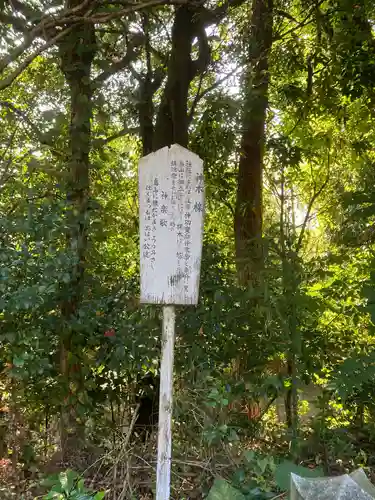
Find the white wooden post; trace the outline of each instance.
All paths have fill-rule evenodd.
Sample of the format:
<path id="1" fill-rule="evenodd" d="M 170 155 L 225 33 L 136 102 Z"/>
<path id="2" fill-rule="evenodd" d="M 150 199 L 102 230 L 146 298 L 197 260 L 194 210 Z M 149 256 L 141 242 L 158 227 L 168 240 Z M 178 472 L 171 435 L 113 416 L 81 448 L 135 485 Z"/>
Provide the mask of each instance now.
<path id="1" fill-rule="evenodd" d="M 163 307 L 163 323 L 162 342 L 161 363 L 160 386 L 159 415 L 158 444 L 157 475 L 157 481 L 156 500 L 166 500 L 170 498 L 171 453 L 172 437 L 171 427 L 172 423 L 173 393 L 173 372 L 174 350 L 175 328 L 175 307 L 171 305 Z"/>
<path id="2" fill-rule="evenodd" d="M 160 386 L 158 450 L 156 500 L 170 500 L 171 453 L 172 437 L 171 431 L 172 417 L 172 404 L 175 312 L 174 305 L 194 305 L 198 302 L 203 228 L 204 194 L 203 162 L 197 155 L 176 144 L 161 149 L 141 159 L 139 165 L 140 248 L 141 292 L 140 303 L 163 304 L 163 323 Z"/>

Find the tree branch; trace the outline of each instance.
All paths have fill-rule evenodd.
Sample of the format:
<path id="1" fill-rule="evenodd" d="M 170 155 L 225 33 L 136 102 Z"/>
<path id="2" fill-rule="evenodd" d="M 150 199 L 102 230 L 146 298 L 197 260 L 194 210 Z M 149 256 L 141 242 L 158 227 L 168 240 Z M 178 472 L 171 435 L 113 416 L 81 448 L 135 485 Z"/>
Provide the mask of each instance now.
<path id="1" fill-rule="evenodd" d="M 310 216 L 314 203 L 323 191 L 327 185 L 329 181 L 330 177 L 330 156 L 328 152 L 328 172 L 325 180 L 319 189 L 314 188 L 314 192 L 310 201 L 308 205 L 307 211 L 303 222 L 301 230 L 296 247 L 296 254 L 298 255 L 302 245 L 303 239 Z"/>
<path id="2" fill-rule="evenodd" d="M 140 130 L 139 127 L 126 127 L 118 132 L 104 139 L 99 138 L 93 140 L 93 147 L 102 147 L 119 138 L 123 137 L 127 135 L 138 135 Z"/>
<path id="3" fill-rule="evenodd" d="M 213 84 L 207 88 L 201 91 L 199 87 L 198 91 L 195 97 L 191 108 L 189 112 L 189 123 L 191 122 L 194 113 L 198 103 L 202 99 L 209 93 L 215 89 L 236 73 L 242 66 L 238 66 L 240 67 L 237 67 L 229 73 L 222 78 L 218 80 Z"/>
<path id="4" fill-rule="evenodd" d="M 63 157 L 63 154 L 53 148 L 53 145 L 46 140 L 45 136 L 37 127 L 31 120 L 25 112 L 19 109 L 11 103 L 7 101 L 0 101 L 0 106 L 7 108 L 9 110 L 23 119 L 26 124 L 30 127 L 40 143 L 47 146 L 51 149 L 51 153 L 55 156 L 59 158 Z"/>
<path id="5" fill-rule="evenodd" d="M 7 66 L 13 62 L 26 50 L 31 46 L 35 39 L 32 35 L 28 33 L 25 37 L 25 39 L 23 43 L 18 46 L 6 56 L 3 57 L 0 61 L 0 73 L 1 73 L 5 70 Z"/>
<path id="6" fill-rule="evenodd" d="M 149 16 L 145 12 L 142 17 L 142 24 L 145 37 L 145 41 L 144 46 L 145 44 L 146 58 L 147 76 L 150 80 L 152 77 L 152 72 L 151 51 L 150 30 L 149 31 L 150 25 Z"/>
<path id="7" fill-rule="evenodd" d="M 326 0 L 319 0 L 316 4 L 312 6 L 308 13 L 302 21 L 292 28 L 274 37 L 273 41 L 277 41 L 282 39 L 289 34 L 290 34 L 299 29 L 309 24 L 313 21 L 310 17 L 314 12 L 316 8 L 317 8 Z"/>
<path id="8" fill-rule="evenodd" d="M 8 0 L 8 2 L 12 8 L 22 14 L 28 21 L 32 22 L 37 20 L 41 20 L 43 17 L 43 13 L 33 7 L 31 7 L 18 0 Z"/>
<path id="9" fill-rule="evenodd" d="M 152 83 L 152 89 L 153 95 L 160 87 L 165 77 L 167 72 L 166 68 L 162 67 L 157 69 L 156 69 L 153 74 Z"/>
<path id="10" fill-rule="evenodd" d="M 151 6 L 163 4 L 166 5 L 180 5 L 188 3 L 192 4 L 192 5 L 196 4 L 200 5 L 202 1 L 198 0 L 166 0 L 162 1 L 154 0 L 153 1 Z M 131 2 L 127 0 L 112 0 L 110 3 L 114 5 L 121 5 L 128 8 L 132 8 L 136 10 L 140 10 L 146 8 L 144 5 L 146 3 L 152 3 L 150 2 L 145 2 L 142 4 Z M 97 2 L 104 5 L 108 2 L 105 0 Z"/>
<path id="11" fill-rule="evenodd" d="M 18 123 L 17 125 L 14 129 L 6 145 L 5 149 L 2 153 L 0 157 L 0 160 L 3 161 L 13 143 L 16 133 L 18 129 Z M 0 182 L 1 184 L 1 180 Z"/>
<path id="12" fill-rule="evenodd" d="M 0 166 L 2 167 L 2 173 L 0 177 L 0 192 L 4 189 L 7 182 L 12 176 L 13 175 L 9 175 L 9 169 L 12 162 L 12 158 L 10 158 L 5 162 L 3 161 L 14 141 L 18 127 L 16 127 L 13 131 L 9 139 L 4 152 L 2 153 L 1 158 Z"/>
<path id="13" fill-rule="evenodd" d="M 43 134 L 30 119 L 25 112 L 19 109 L 14 105 L 11 103 L 7 101 L 0 101 L 0 106 L 6 108 L 17 115 L 22 118 L 33 131 L 34 133 L 38 138 L 41 143 L 46 144 L 45 141 L 43 143 Z"/>
<path id="14" fill-rule="evenodd" d="M 68 15 L 80 12 L 81 11 L 87 7 L 90 7 L 91 10 L 93 2 L 92 0 L 83 0 L 80 4 L 70 9 L 66 9 L 62 11 L 62 15 Z"/>
<path id="15" fill-rule="evenodd" d="M 146 9 L 163 5 L 184 5 L 188 3 L 190 4 L 195 3 L 190 0 L 149 0 L 142 3 L 136 3 L 128 4 L 125 8 L 109 13 L 98 13 L 89 17 L 87 15 L 75 16 L 71 16 L 70 12 L 61 17 L 51 21 L 48 27 L 55 27 L 60 25 L 64 25 L 77 22 L 105 23 L 111 20 L 123 17 L 124 16 L 133 12 L 140 11 Z"/>
<path id="16" fill-rule="evenodd" d="M 199 50 L 197 59 L 191 62 L 192 71 L 194 76 L 204 73 L 208 66 L 211 60 L 211 54 L 210 47 L 205 29 L 202 25 L 198 25 L 196 33 L 198 40 L 198 44 Z"/>
<path id="17" fill-rule="evenodd" d="M 201 90 L 202 85 L 204 76 L 206 75 L 206 72 L 202 72 L 200 75 L 197 92 L 195 96 L 190 110 L 188 114 L 188 122 L 190 126 L 190 124 L 192 120 L 197 106 L 200 100 Z"/>
<path id="18" fill-rule="evenodd" d="M 27 26 L 25 26 L 25 21 L 22 19 L 18 18 L 14 16 L 3 13 L 0 12 L 0 22 L 3 24 L 10 24 L 16 30 L 25 33 L 27 33 L 29 30 Z"/>
<path id="19" fill-rule="evenodd" d="M 135 60 L 138 55 L 138 51 L 135 49 L 139 49 L 142 44 L 143 46 L 144 38 L 137 37 L 133 42 L 129 42 L 125 56 L 118 61 L 112 64 L 104 71 L 100 74 L 94 79 L 93 84 L 94 88 L 97 88 L 99 86 L 112 75 L 128 67 L 137 80 L 140 81 L 140 75 L 131 67 L 130 63 Z"/>
<path id="20" fill-rule="evenodd" d="M 228 13 L 230 9 L 238 7 L 245 3 L 246 0 L 227 0 L 224 4 L 217 8 L 212 10 L 204 9 L 200 15 L 200 17 L 204 27 L 208 27 L 210 25 L 220 22 Z"/>
<path id="21" fill-rule="evenodd" d="M 128 68 L 133 77 L 140 83 L 144 82 L 143 81 L 142 75 L 136 71 L 134 67 L 133 67 L 131 63 L 130 62 Z"/>
<path id="22" fill-rule="evenodd" d="M 228 201 L 223 198 L 222 197 L 221 201 L 229 210 L 230 211 L 232 216 L 234 217 L 235 215 L 235 210 L 232 204 Z"/>
<path id="23" fill-rule="evenodd" d="M 35 58 L 57 42 L 73 30 L 75 26 L 70 26 L 62 31 L 57 35 L 52 38 L 46 43 L 40 47 L 31 54 L 11 73 L 4 79 L 0 81 L 0 90 L 3 90 L 11 85 L 16 78 L 32 63 Z"/>
<path id="24" fill-rule="evenodd" d="M 37 36 L 41 36 L 57 26 L 63 26 L 64 28 L 61 32 L 52 37 L 41 47 L 40 47 L 31 54 L 7 77 L 0 82 L 0 91 L 11 85 L 16 78 L 28 67 L 35 58 L 47 49 L 52 46 L 73 29 L 72 24 L 85 22 L 90 23 L 105 23 L 109 21 L 123 16 L 130 13 L 161 5 L 183 5 L 192 1 L 190 0 L 149 0 L 142 3 L 136 3 L 126 4 L 126 8 L 110 13 L 99 13 L 92 15 L 92 0 L 84 0 L 81 4 L 69 10 L 63 11 L 60 16 L 53 18 L 48 15 L 43 17 L 40 21 L 28 34 L 23 44 L 16 48 L 12 54 L 5 57 L 0 64 L 0 70 L 3 71 L 10 63 L 15 61 L 23 52 L 29 48 Z M 113 65 L 112 70 L 115 71 L 126 66 L 126 61 L 123 60 Z M 21 29 L 21 19 L 19 23 L 17 18 L 11 17 L 16 28 Z M 17 0 L 12 0 L 19 8 L 25 10 L 26 6 Z M 87 12 L 82 12 L 86 7 L 90 7 Z M 99 82 L 104 78 L 104 75 L 99 76 Z M 108 73 L 106 78 L 112 74 Z M 0 14 L 3 18 L 5 14 Z"/>
<path id="25" fill-rule="evenodd" d="M 298 23 L 298 22 L 293 16 L 288 13 L 284 11 L 279 9 L 275 9 L 274 14 L 279 16 L 282 17 L 286 18 L 296 23 Z"/>
<path id="26" fill-rule="evenodd" d="M 24 198 L 12 204 L 11 208 L 7 211 L 7 216 L 11 215 L 17 208 L 20 204 L 21 201 L 26 201 L 26 203 L 28 203 L 46 198 L 52 196 L 57 197 L 55 194 L 50 191 L 46 191 L 45 193 L 24 199 Z"/>
<path id="27" fill-rule="evenodd" d="M 95 78 L 93 82 L 93 88 L 95 89 L 99 87 L 103 83 L 111 76 L 119 71 L 124 69 L 129 66 L 131 61 L 133 61 L 136 56 L 135 52 L 131 50 L 130 52 L 128 51 L 124 57 L 120 60 L 110 65 L 108 69 L 104 71 Z"/>

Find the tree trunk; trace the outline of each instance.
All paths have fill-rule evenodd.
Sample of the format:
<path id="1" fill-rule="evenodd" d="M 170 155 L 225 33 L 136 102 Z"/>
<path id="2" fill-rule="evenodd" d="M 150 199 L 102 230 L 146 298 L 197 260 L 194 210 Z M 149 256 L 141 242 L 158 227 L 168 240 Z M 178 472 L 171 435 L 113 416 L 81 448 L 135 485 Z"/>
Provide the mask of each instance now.
<path id="1" fill-rule="evenodd" d="M 138 107 L 138 111 L 140 126 L 140 134 L 142 142 L 142 155 L 144 156 L 152 152 L 153 132 L 154 132 L 153 119 L 154 110 L 153 99 L 153 93 L 152 89 L 150 85 L 151 83 L 148 77 L 146 77 L 145 81 L 141 82 L 140 87 L 140 93 L 141 101 Z"/>
<path id="2" fill-rule="evenodd" d="M 176 10 L 172 32 L 172 47 L 168 67 L 167 79 L 158 111 L 155 127 L 153 142 L 153 151 L 176 143 L 187 148 L 188 142 L 188 128 L 189 122 L 187 109 L 189 88 L 194 77 L 206 68 L 209 58 L 209 51 L 207 41 L 197 7 L 187 5 L 183 5 Z M 198 36 L 200 44 L 199 58 L 194 62 L 191 57 L 192 45 L 195 36 Z"/>
<path id="3" fill-rule="evenodd" d="M 69 133 L 69 146 L 67 194 L 67 211 L 66 215 L 67 231 L 67 250 L 72 260 L 69 272 L 69 283 L 65 289 L 61 309 L 64 325 L 64 330 L 61 337 L 61 372 L 68 387 L 72 378 L 71 365 L 72 352 L 77 357 L 77 351 L 72 344 L 73 334 L 72 320 L 76 314 L 82 297 L 84 282 L 85 256 L 87 247 L 88 227 L 89 173 L 89 154 L 91 145 L 92 89 L 90 78 L 91 66 L 96 50 L 96 43 L 94 27 L 91 23 L 83 23 L 75 26 L 74 31 L 65 37 L 59 46 L 61 62 L 61 68 L 65 76 L 70 92 L 70 111 L 71 117 Z M 66 450 L 68 438 L 76 433 L 77 427 L 74 404 L 69 412 L 62 406 L 62 418 L 61 422 L 62 436 L 62 450 L 64 455 Z M 67 8 L 73 8 L 80 3 L 79 0 L 69 0 Z"/>
<path id="4" fill-rule="evenodd" d="M 297 325 L 297 316 L 296 297 L 298 290 L 296 271 L 298 265 L 297 260 L 297 254 L 287 250 L 286 241 L 287 236 L 291 237 L 290 230 L 288 227 L 285 215 L 287 207 L 285 192 L 285 173 L 283 164 L 281 176 L 280 217 L 280 244 L 282 271 L 283 294 L 285 302 L 285 319 L 288 326 L 289 339 L 288 340 L 288 349 L 286 353 L 287 363 L 287 371 L 290 383 L 285 396 L 285 404 L 286 422 L 290 433 L 291 441 L 291 450 L 293 458 L 297 458 L 298 434 L 299 430 L 298 397 L 298 364 L 301 354 L 301 335 Z M 293 238 L 295 238 L 296 229 L 295 222 L 295 216 L 293 210 L 292 215 L 292 228 Z M 293 201 L 293 190 L 291 187 L 292 195 L 292 206 L 294 210 Z"/>
<path id="5" fill-rule="evenodd" d="M 273 9 L 273 0 L 253 0 L 251 24 L 251 30 L 248 53 L 248 67 L 244 83 L 245 96 L 242 126 L 241 156 L 239 164 L 237 194 L 235 217 L 235 233 L 236 255 L 239 283 L 246 285 L 253 281 L 258 274 L 262 264 L 262 180 L 266 111 L 268 103 L 268 88 L 269 84 L 268 61 L 272 43 Z"/>
<path id="6" fill-rule="evenodd" d="M 140 83 L 140 102 L 138 106 L 138 111 L 140 127 L 140 134 L 142 142 L 142 152 L 144 156 L 152 152 L 153 137 L 154 129 L 153 121 L 154 115 L 154 111 L 153 96 L 158 87 L 153 80 L 153 73 L 151 63 L 151 51 L 149 31 L 149 18 L 147 14 L 143 14 L 143 25 L 145 36 L 145 46 L 147 66 L 146 74 Z"/>

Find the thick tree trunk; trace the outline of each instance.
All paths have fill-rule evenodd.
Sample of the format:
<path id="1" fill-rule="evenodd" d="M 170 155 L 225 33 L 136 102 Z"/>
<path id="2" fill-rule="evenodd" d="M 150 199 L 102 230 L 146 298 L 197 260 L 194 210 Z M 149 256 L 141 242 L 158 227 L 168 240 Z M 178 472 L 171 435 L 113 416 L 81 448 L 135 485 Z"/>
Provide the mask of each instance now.
<path id="1" fill-rule="evenodd" d="M 199 18 L 199 12 L 195 6 L 183 5 L 176 10 L 172 34 L 172 46 L 168 68 L 167 78 L 157 115 L 153 141 L 153 151 L 176 143 L 187 148 L 188 142 L 188 128 L 189 122 L 187 109 L 189 88 L 193 79 L 199 72 L 204 70 L 209 60 L 209 51 L 206 37 Z M 191 53 L 194 36 L 198 36 L 200 43 L 200 52 L 197 60 L 192 62 Z"/>
<path id="2" fill-rule="evenodd" d="M 243 116 L 243 127 L 238 177 L 237 197 L 235 215 L 235 235 L 237 268 L 240 283 L 246 285 L 253 281 L 258 274 L 262 264 L 262 180 L 266 111 L 268 103 L 267 97 L 269 84 L 268 61 L 272 44 L 273 0 L 253 0 L 251 26 L 251 32 L 249 42 L 249 55 L 247 72 L 244 83 L 245 96 Z"/>
<path id="3" fill-rule="evenodd" d="M 143 14 L 143 25 L 145 36 L 145 49 L 146 53 L 147 69 L 145 77 L 140 83 L 140 102 L 138 106 L 138 110 L 140 126 L 140 134 L 142 142 L 142 152 L 144 156 L 152 152 L 153 137 L 154 129 L 153 121 L 154 117 L 154 108 L 153 97 L 155 92 L 159 85 L 155 85 L 155 81 L 153 81 L 153 74 L 151 62 L 151 51 L 149 31 L 149 18 L 147 14 Z"/>
<path id="4" fill-rule="evenodd" d="M 154 131 L 153 118 L 154 113 L 153 96 L 154 92 L 152 86 L 152 82 L 148 74 L 144 81 L 140 85 L 140 93 L 141 101 L 138 107 L 139 120 L 140 124 L 140 134 L 142 142 L 142 154 L 144 156 L 152 152 L 153 136 Z"/>
<path id="5" fill-rule="evenodd" d="M 90 78 L 91 66 L 96 50 L 96 44 L 94 26 L 89 23 L 81 23 L 60 44 L 61 67 L 69 87 L 71 120 L 69 134 L 69 167 L 67 187 L 67 211 L 66 215 L 67 231 L 67 248 L 72 260 L 69 272 L 70 279 L 65 291 L 61 309 L 65 327 L 61 337 L 61 372 L 68 386 L 72 376 L 71 369 L 71 358 L 77 355 L 72 344 L 74 331 L 71 325 L 80 303 L 84 284 L 85 257 L 87 248 L 88 226 L 89 172 L 89 154 L 91 145 L 92 89 Z M 66 451 L 68 436 L 77 432 L 74 405 L 68 410 L 62 406 L 62 446 L 63 456 Z M 72 8 L 79 4 L 79 0 L 69 0 L 67 7 Z"/>

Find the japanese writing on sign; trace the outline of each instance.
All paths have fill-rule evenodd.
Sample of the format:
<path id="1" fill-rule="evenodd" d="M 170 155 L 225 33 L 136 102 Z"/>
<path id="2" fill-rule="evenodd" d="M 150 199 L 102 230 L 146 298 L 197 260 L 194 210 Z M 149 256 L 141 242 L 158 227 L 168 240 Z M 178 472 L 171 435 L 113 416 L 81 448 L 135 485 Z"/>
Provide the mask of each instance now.
<path id="1" fill-rule="evenodd" d="M 203 161 L 196 155 L 177 144 L 162 149 L 141 159 L 139 165 L 140 234 L 141 294 L 141 302 L 146 303 L 175 304 L 194 305 L 198 300 L 203 228 L 204 192 Z"/>

